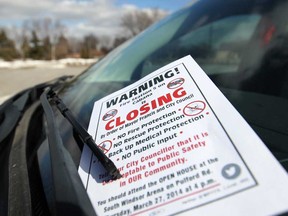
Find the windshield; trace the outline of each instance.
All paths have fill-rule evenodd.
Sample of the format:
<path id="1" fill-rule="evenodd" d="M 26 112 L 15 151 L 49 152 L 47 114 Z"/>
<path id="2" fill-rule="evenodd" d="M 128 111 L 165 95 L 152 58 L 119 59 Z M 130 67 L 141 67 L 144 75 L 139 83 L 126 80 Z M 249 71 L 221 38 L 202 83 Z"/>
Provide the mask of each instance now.
<path id="1" fill-rule="evenodd" d="M 190 54 L 230 101 L 256 131 L 266 144 L 281 161 L 287 158 L 288 129 L 287 125 L 288 117 L 288 78 L 287 74 L 288 60 L 288 27 L 287 16 L 288 8 L 287 1 L 263 0 L 244 0 L 222 1 L 217 0 L 211 1 L 201 0 L 190 7 L 183 9 L 154 25 L 140 35 L 124 44 L 112 52 L 102 60 L 90 68 L 66 88 L 62 93 L 70 106 L 84 121 L 88 125 L 89 119 L 94 102 L 102 97 L 119 89 L 137 80 L 151 72 L 175 60 Z"/>

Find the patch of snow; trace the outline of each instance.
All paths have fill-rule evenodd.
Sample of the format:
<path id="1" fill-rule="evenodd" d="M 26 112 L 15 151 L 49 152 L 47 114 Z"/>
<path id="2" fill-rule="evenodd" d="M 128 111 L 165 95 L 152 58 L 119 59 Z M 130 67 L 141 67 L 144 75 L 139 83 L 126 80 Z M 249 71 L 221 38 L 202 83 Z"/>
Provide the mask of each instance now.
<path id="1" fill-rule="evenodd" d="M 87 59 L 65 58 L 67 59 L 54 60 L 50 61 L 40 60 L 33 60 L 29 59 L 25 60 L 16 60 L 8 62 L 9 61 L 4 61 L 0 59 L 0 70 L 1 68 L 8 69 L 29 68 L 64 68 L 68 66 L 87 66 L 92 64 L 98 61 L 98 58 L 88 59 Z"/>

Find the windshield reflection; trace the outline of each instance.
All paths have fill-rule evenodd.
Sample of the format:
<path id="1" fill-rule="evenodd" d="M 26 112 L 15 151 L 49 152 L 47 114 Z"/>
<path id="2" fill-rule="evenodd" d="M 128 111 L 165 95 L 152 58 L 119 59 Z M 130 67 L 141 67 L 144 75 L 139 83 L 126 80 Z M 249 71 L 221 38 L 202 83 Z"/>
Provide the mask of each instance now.
<path id="1" fill-rule="evenodd" d="M 62 90 L 64 102 L 79 116 L 87 126 L 94 102 L 99 99 L 141 78 L 151 72 L 177 59 L 190 54 L 207 74 L 265 142 L 266 144 L 280 160 L 287 158 L 288 129 L 287 125 L 288 119 L 288 77 L 287 72 L 288 62 L 288 33 L 288 25 L 286 20 L 288 7 L 287 1 L 263 1 L 235 0 L 227 2 L 218 0 L 210 1 L 206 5 L 206 0 L 202 0 L 191 7 L 184 9 L 153 26 L 140 35 L 127 42 L 115 50 Z"/>

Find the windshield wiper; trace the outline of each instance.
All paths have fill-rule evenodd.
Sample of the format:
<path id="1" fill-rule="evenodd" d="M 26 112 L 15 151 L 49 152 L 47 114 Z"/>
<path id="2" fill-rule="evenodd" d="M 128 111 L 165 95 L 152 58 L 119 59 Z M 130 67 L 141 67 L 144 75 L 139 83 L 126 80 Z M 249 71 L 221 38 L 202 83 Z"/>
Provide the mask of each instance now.
<path id="1" fill-rule="evenodd" d="M 85 143 L 86 143 L 108 173 L 112 178 L 113 181 L 122 177 L 119 171 L 113 162 L 105 155 L 101 149 L 97 146 L 92 137 L 76 119 L 73 115 L 72 113 L 58 96 L 51 88 L 47 88 L 43 93 L 41 96 L 41 101 L 44 108 L 44 111 L 47 116 L 47 113 L 44 106 L 43 101 L 50 99 L 50 101 L 54 102 L 56 106 L 58 109 L 62 114 L 70 123 L 75 131 L 80 137 L 83 141 Z M 47 103 L 45 103 L 46 105 L 47 107 Z"/>

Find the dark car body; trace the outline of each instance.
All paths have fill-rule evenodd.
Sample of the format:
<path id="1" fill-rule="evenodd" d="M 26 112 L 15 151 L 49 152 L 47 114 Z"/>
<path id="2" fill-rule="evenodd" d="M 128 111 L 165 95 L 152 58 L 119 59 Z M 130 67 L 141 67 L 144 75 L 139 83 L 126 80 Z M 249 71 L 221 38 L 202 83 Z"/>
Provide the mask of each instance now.
<path id="1" fill-rule="evenodd" d="M 77 172 L 84 143 L 75 132 L 69 122 L 54 108 L 55 129 L 61 141 L 53 143 L 46 138 L 51 132 L 47 127 L 47 123 L 39 97 L 47 86 L 55 90 L 86 129 L 87 129 L 94 102 L 103 97 L 132 83 L 158 68 L 177 59 L 190 54 L 255 131 L 286 170 L 288 170 L 288 37 L 288 2 L 283 0 L 236 0 L 230 1 L 210 0 L 202 0 L 189 7 L 185 8 L 168 17 L 154 25 L 138 36 L 127 42 L 77 77 L 71 78 L 64 78 L 31 88 L 18 94 L 0 106 L 0 211 L 1 215 L 50 215 L 68 213 L 74 215 L 91 215 L 95 214 Z"/>

